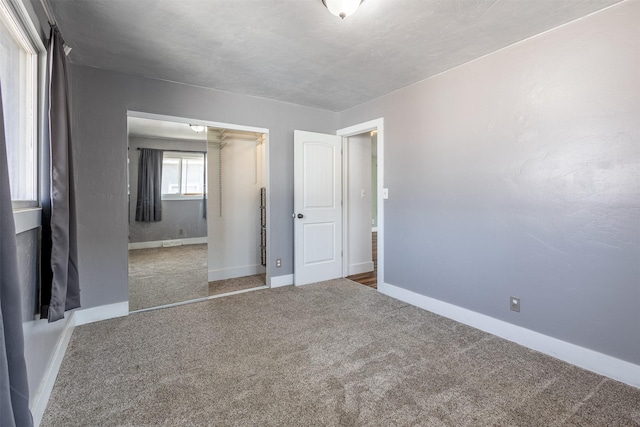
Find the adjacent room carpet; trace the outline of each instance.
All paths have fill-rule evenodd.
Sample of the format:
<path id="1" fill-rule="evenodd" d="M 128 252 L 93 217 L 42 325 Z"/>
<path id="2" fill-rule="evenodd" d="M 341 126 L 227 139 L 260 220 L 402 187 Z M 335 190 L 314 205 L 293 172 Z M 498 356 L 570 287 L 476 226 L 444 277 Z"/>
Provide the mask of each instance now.
<path id="1" fill-rule="evenodd" d="M 289 287 L 251 292 L 192 304 L 134 314 L 120 318 L 77 327 L 73 333 L 41 426 L 310 426 L 314 425 L 527 426 L 640 426 L 640 390 L 587 371 L 383 295 L 367 287 L 342 279 L 297 288 Z"/>

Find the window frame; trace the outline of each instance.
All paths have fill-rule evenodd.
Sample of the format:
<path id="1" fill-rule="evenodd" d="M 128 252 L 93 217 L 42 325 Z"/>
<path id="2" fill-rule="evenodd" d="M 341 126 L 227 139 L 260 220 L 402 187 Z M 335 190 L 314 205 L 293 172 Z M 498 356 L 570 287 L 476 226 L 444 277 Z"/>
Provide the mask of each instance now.
<path id="1" fill-rule="evenodd" d="M 38 32 L 23 3 L 18 0 L 0 0 L 0 18 L 11 33 L 18 44 L 28 56 L 27 60 L 28 68 L 26 99 L 27 111 L 27 137 L 31 139 L 33 145 L 32 162 L 32 176 L 33 184 L 32 193 L 34 198 L 29 200 L 12 200 L 12 204 L 16 234 L 39 227 L 41 223 L 41 212 L 40 199 L 41 157 L 44 129 L 46 65 L 47 52 Z"/>
<path id="2" fill-rule="evenodd" d="M 185 173 L 183 168 L 184 160 L 192 159 L 203 160 L 203 165 L 206 174 L 207 164 L 205 154 L 204 152 L 195 151 L 191 152 L 187 151 L 174 151 L 166 150 L 163 154 L 163 165 L 165 159 L 180 159 L 179 165 L 180 193 L 161 193 L 161 199 L 164 200 L 174 201 L 187 200 L 201 200 L 204 196 L 206 192 L 206 187 L 203 193 L 187 194 L 183 193 L 183 181 Z"/>

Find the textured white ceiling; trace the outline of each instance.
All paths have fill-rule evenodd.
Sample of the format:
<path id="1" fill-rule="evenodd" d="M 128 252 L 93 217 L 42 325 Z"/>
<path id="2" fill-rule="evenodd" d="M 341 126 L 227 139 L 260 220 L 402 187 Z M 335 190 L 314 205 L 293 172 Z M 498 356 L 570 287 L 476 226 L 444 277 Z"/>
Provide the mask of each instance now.
<path id="1" fill-rule="evenodd" d="M 340 111 L 383 95 L 603 8 L 621 0 L 365 0 L 355 15 L 342 20 L 330 14 L 318 0 L 49 0 L 60 29 L 68 45 L 73 47 L 70 58 L 74 63 L 283 101 L 335 111 Z"/>

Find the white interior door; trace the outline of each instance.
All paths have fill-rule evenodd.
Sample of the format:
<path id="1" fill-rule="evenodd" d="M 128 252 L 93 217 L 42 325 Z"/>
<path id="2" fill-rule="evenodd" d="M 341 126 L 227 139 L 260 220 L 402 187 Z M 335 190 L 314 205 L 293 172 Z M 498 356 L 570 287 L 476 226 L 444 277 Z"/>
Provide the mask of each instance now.
<path id="1" fill-rule="evenodd" d="M 315 133 L 295 130 L 294 135 L 294 237 L 295 245 L 294 252 L 295 286 L 342 277 L 342 181 L 341 158 L 341 136 Z"/>

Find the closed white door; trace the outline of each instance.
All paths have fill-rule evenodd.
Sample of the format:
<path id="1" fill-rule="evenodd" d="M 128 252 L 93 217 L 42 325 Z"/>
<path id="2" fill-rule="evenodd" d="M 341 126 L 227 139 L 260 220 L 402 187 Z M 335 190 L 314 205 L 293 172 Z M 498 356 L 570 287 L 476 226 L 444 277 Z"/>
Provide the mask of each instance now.
<path id="1" fill-rule="evenodd" d="M 294 135 L 294 236 L 295 246 L 294 253 L 295 285 L 301 285 L 342 277 L 342 181 L 341 158 L 341 136 L 315 133 L 295 130 Z"/>

